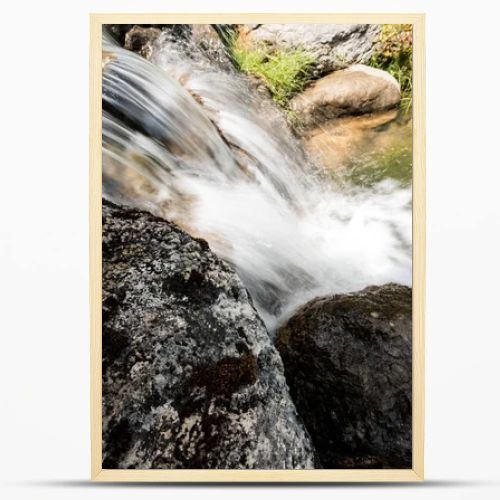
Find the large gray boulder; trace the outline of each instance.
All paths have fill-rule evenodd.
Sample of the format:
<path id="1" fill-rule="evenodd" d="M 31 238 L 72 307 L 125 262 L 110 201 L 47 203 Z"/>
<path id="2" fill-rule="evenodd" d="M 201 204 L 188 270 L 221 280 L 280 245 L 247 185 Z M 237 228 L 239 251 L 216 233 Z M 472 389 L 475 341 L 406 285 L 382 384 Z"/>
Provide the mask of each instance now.
<path id="1" fill-rule="evenodd" d="M 410 288 L 392 283 L 379 287 L 369 287 L 359 292 L 313 300 L 298 311 L 278 333 L 277 344 L 283 360 L 288 383 L 297 408 L 313 440 L 323 468 L 412 468 L 412 293 Z"/>
<path id="2" fill-rule="evenodd" d="M 103 202 L 103 468 L 163 469 L 181 468 L 240 469 L 278 469 L 313 468 L 313 453 L 310 439 L 299 421 L 284 378 L 282 362 L 251 302 L 249 295 L 232 268 L 213 254 L 205 241 L 194 239 L 177 227 L 147 213 L 123 208 Z"/>
<path id="3" fill-rule="evenodd" d="M 356 115 L 384 111 L 398 106 L 401 100 L 401 92 L 399 84 L 395 78 L 386 71 L 359 64 L 334 72 L 316 81 L 304 91 L 291 100 L 290 106 L 297 114 L 302 125 L 306 127 L 316 127 L 334 118 L 345 115 Z"/>
<path id="4" fill-rule="evenodd" d="M 344 68 L 352 64 L 367 62 L 372 54 L 380 35 L 380 25 L 374 24 L 262 24 L 258 25 L 247 25 L 242 28 L 242 36 L 254 45 L 263 44 L 272 48 L 293 50 L 302 48 L 316 58 L 315 69 L 317 74 L 324 74 L 335 70 Z"/>

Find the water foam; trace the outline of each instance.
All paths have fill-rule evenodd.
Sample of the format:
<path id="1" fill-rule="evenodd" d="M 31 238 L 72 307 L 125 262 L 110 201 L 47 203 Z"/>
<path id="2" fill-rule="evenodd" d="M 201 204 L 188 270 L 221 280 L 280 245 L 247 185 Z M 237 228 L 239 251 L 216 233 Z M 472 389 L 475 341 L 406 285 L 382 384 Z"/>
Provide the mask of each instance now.
<path id="1" fill-rule="evenodd" d="M 257 308 L 270 330 L 299 305 L 316 296 L 357 290 L 369 285 L 396 282 L 411 285 L 411 187 L 386 179 L 369 188 L 343 184 L 337 185 L 317 172 L 275 108 L 251 91 L 246 81 L 238 73 L 216 71 L 201 60 L 183 59 L 182 51 L 166 44 L 156 55 L 154 64 L 105 41 L 106 63 L 103 74 L 103 188 L 105 196 L 117 202 L 144 208 L 179 224 L 192 234 L 206 239 L 217 254 L 233 264 L 249 291 Z"/>

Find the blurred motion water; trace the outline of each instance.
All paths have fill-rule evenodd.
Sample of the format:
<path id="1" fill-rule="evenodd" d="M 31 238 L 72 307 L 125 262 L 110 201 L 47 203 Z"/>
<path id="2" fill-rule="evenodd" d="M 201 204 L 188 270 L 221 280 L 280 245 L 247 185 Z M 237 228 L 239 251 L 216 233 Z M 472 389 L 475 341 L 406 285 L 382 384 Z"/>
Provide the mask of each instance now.
<path id="1" fill-rule="evenodd" d="M 152 63 L 104 39 L 103 98 L 103 195 L 116 202 L 146 209 L 179 225 L 193 235 L 206 239 L 214 252 L 234 265 L 270 331 L 299 305 L 316 296 L 357 290 L 369 285 L 396 282 L 411 285 L 411 184 L 385 175 L 368 185 L 343 179 L 342 183 L 323 173 L 311 163 L 275 108 L 251 90 L 245 79 L 235 72 L 219 71 L 170 47 L 159 52 Z"/>

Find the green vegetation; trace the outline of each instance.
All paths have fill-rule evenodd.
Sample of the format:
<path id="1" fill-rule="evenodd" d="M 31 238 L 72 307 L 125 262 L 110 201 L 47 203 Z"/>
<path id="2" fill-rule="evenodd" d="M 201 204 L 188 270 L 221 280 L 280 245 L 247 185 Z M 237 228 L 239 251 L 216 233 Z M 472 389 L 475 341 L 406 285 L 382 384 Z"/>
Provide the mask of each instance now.
<path id="1" fill-rule="evenodd" d="M 372 57 L 369 64 L 374 67 L 388 71 L 400 84 L 402 95 L 401 108 L 406 115 L 411 109 L 412 105 L 412 24 L 385 24 L 382 28 L 381 36 L 375 53 Z"/>
<path id="2" fill-rule="evenodd" d="M 271 50 L 264 46 L 257 48 L 247 46 L 236 39 L 231 45 L 231 51 L 233 59 L 240 71 L 256 76 L 266 85 L 275 101 L 281 106 L 286 108 L 288 102 L 293 95 L 303 90 L 310 79 L 312 64 L 315 58 L 303 50 Z"/>

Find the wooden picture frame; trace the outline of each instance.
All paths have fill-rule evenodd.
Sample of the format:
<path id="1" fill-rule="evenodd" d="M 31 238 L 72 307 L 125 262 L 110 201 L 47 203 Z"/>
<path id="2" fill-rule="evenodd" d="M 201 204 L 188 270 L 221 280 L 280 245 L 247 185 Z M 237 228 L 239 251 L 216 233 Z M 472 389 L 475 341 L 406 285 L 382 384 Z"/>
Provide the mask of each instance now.
<path id="1" fill-rule="evenodd" d="M 425 45 L 424 14 L 274 14 L 90 14 L 90 201 L 90 300 L 91 326 L 90 333 L 91 403 L 91 480 L 103 482 L 143 481 L 154 482 L 329 482 L 385 482 L 422 481 L 424 477 L 424 326 L 425 304 Z M 413 444 L 412 469 L 340 470 L 112 470 L 102 469 L 102 289 L 102 258 L 101 253 L 102 231 L 101 211 L 102 179 L 101 137 L 102 131 L 101 80 L 101 32 L 103 24 L 138 23 L 168 23 L 172 24 L 183 23 L 258 23 L 262 22 L 289 23 L 413 23 L 413 110 L 413 334 L 413 347 L 412 436 Z"/>

